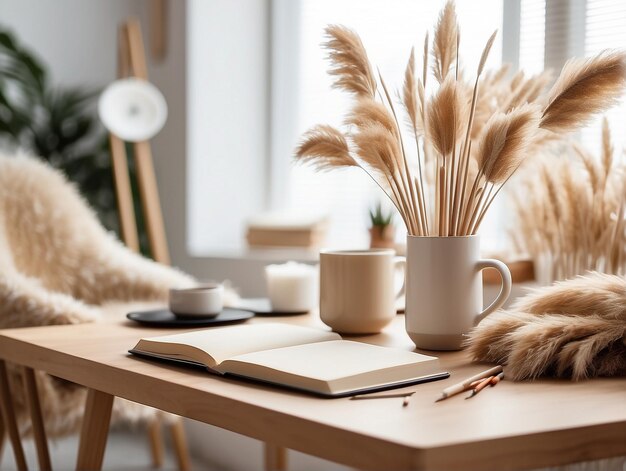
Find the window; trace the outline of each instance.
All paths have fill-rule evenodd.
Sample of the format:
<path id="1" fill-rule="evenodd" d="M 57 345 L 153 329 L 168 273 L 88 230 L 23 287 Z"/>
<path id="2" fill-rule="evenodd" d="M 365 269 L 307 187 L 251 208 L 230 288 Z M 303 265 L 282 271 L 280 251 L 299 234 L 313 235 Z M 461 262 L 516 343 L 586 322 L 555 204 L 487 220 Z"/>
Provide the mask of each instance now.
<path id="1" fill-rule="evenodd" d="M 531 74 L 536 74 L 544 71 L 545 20 L 545 8 L 546 0 L 522 0 L 520 4 L 519 31 L 519 69 Z"/>
<path id="2" fill-rule="evenodd" d="M 618 0 L 587 0 L 586 5 L 584 27 L 584 52 L 585 56 L 596 54 L 606 49 L 626 48 L 626 2 Z M 611 128 L 614 148 L 620 152 L 626 143 L 623 130 L 626 129 L 626 100 L 623 96 L 619 104 L 605 114 Z M 582 133 L 582 142 L 594 155 L 598 155 L 601 139 L 601 117 L 599 117 L 586 129 Z"/>

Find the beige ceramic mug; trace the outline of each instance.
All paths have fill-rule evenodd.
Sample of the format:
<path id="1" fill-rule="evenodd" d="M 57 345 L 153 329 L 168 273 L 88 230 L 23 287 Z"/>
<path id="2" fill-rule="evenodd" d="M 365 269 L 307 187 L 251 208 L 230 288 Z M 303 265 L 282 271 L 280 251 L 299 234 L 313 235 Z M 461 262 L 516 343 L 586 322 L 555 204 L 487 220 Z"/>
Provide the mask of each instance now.
<path id="1" fill-rule="evenodd" d="M 400 268 L 404 271 L 405 261 L 404 257 L 395 257 L 395 251 L 387 249 L 371 249 L 369 250 L 332 251 L 322 251 L 320 255 L 320 317 L 323 322 L 337 332 L 347 334 L 367 334 L 380 332 L 396 315 L 395 302 L 404 293 L 404 281 L 396 288 L 395 273 Z"/>

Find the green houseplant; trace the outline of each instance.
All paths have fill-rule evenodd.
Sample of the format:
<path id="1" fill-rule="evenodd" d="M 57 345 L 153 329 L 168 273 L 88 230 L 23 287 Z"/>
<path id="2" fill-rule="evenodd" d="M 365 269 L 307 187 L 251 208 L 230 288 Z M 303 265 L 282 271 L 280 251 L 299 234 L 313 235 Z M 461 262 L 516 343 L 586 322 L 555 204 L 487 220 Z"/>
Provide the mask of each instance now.
<path id="1" fill-rule="evenodd" d="M 46 161 L 54 167 L 63 171 L 78 187 L 80 191 L 96 211 L 104 225 L 111 230 L 117 230 L 118 226 L 116 203 L 107 138 L 103 129 L 99 126 L 94 111 L 94 102 L 99 91 L 80 87 L 62 87 L 51 84 L 48 71 L 39 58 L 24 46 L 6 29 L 0 26 L 0 144 L 6 149 L 22 149 Z"/>
<path id="2" fill-rule="evenodd" d="M 393 222 L 393 215 L 392 211 L 385 211 L 381 203 L 379 202 L 374 209 L 369 211 L 371 225 L 370 230 L 370 248 L 394 248 L 395 229 Z"/>

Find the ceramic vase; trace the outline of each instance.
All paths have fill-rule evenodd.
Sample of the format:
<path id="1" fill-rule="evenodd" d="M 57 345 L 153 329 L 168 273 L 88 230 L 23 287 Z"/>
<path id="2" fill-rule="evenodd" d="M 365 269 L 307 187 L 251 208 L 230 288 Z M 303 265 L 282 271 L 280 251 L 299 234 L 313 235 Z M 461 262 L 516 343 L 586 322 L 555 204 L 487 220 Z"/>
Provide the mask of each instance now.
<path id="1" fill-rule="evenodd" d="M 429 237 L 407 236 L 406 284 L 406 301 L 405 320 L 407 333 L 418 348 L 432 350 L 457 350 L 461 349 L 468 332 L 479 322 L 504 304 L 510 293 L 512 284 L 510 271 L 503 262 L 493 259 L 481 259 L 480 254 L 480 239 L 477 235 L 458 237 Z M 486 268 L 494 268 L 499 271 L 502 279 L 502 286 L 498 296 L 487 308 L 483 310 L 483 287 L 481 271 Z"/>

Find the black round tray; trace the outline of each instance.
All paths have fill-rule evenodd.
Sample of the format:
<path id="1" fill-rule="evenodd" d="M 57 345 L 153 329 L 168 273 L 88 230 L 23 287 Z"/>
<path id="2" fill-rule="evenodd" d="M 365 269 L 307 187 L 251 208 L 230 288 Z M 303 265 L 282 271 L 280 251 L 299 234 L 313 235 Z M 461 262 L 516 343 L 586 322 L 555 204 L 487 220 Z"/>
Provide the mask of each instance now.
<path id="1" fill-rule="evenodd" d="M 216 316 L 211 318 L 193 317 L 178 317 L 167 309 L 163 309 L 135 312 L 128 313 L 126 317 L 131 320 L 139 323 L 143 325 L 159 327 L 191 327 L 216 326 L 240 322 L 247 320 L 254 316 L 253 312 L 245 310 L 229 308 L 224 308 L 222 312 Z"/>

